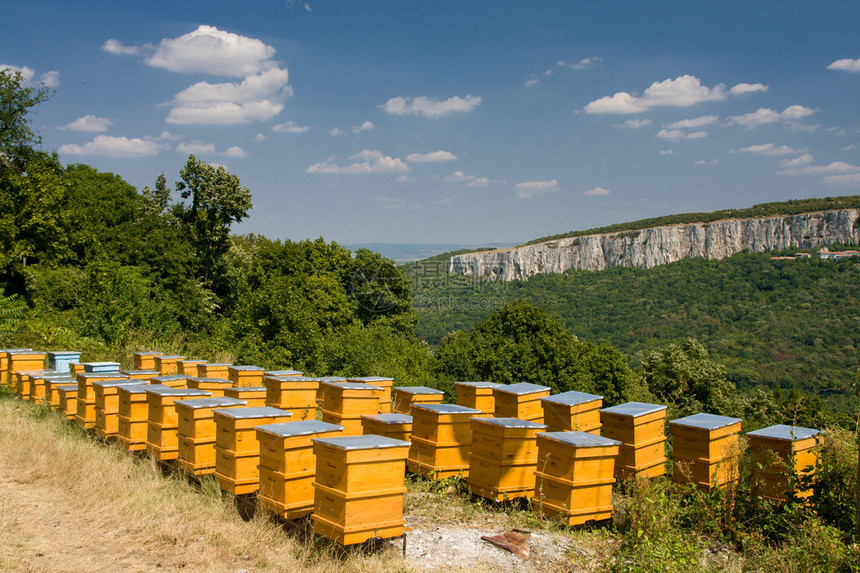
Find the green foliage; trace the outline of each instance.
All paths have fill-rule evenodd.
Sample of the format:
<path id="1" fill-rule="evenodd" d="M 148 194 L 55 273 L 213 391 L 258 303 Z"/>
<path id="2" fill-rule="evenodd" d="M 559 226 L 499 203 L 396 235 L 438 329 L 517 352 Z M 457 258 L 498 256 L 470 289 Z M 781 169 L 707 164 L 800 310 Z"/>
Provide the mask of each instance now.
<path id="1" fill-rule="evenodd" d="M 832 429 L 823 433 L 819 448 L 818 463 L 815 471 L 816 477 L 812 484 L 813 490 L 812 507 L 825 525 L 835 527 L 849 537 L 854 534 L 857 501 L 855 495 L 857 484 L 857 436 L 844 430 Z"/>
<path id="2" fill-rule="evenodd" d="M 26 305 L 19 300 L 16 295 L 6 296 L 0 295 L 0 342 L 5 343 L 10 337 L 27 309 Z"/>
<path id="3" fill-rule="evenodd" d="M 35 145 L 39 144 L 41 140 L 32 130 L 30 126 L 30 120 L 27 115 L 32 108 L 45 101 L 52 95 L 52 91 L 43 85 L 39 87 L 29 87 L 19 71 L 13 71 L 9 68 L 2 68 L 0 72 L 0 170 L 13 165 Z"/>

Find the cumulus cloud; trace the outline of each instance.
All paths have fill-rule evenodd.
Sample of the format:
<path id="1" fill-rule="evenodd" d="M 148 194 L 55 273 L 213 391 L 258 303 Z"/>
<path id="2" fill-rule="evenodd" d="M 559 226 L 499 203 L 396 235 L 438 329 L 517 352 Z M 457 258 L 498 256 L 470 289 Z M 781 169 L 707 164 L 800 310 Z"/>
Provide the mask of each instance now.
<path id="1" fill-rule="evenodd" d="M 611 190 L 604 188 L 600 187 L 596 187 L 583 192 L 583 196 L 607 196 L 611 194 Z"/>
<path id="2" fill-rule="evenodd" d="M 267 138 L 265 134 L 261 133 L 257 133 L 257 134 L 254 138 L 255 141 L 260 142 L 265 141 Z"/>
<path id="3" fill-rule="evenodd" d="M 59 73 L 58 71 L 52 70 L 42 74 L 40 77 L 40 83 L 49 88 L 55 88 L 60 86 Z"/>
<path id="4" fill-rule="evenodd" d="M 793 159 L 785 159 L 780 161 L 779 164 L 782 167 L 796 167 L 808 165 L 813 162 L 813 157 L 810 153 L 805 153 Z"/>
<path id="5" fill-rule="evenodd" d="M 224 156 L 231 158 L 245 158 L 248 154 L 247 152 L 238 146 L 233 146 L 224 151 Z"/>
<path id="6" fill-rule="evenodd" d="M 27 66 L 20 66 L 4 64 L 0 64 L 0 70 L 7 70 L 20 73 L 22 80 L 26 83 L 31 83 L 35 75 L 35 71 Z M 55 88 L 60 85 L 59 72 L 52 70 L 42 74 L 39 79 L 39 83 L 49 88 Z"/>
<path id="7" fill-rule="evenodd" d="M 479 188 L 486 187 L 493 183 L 504 183 L 504 180 L 493 180 L 487 177 L 480 177 L 470 174 L 466 174 L 462 171 L 455 171 L 454 173 L 443 178 L 443 181 L 453 183 L 465 183 L 467 187 L 474 188 Z"/>
<path id="8" fill-rule="evenodd" d="M 715 165 L 719 163 L 719 159 L 706 160 L 702 159 L 697 161 L 696 160 L 695 165 L 705 166 L 703 165 Z"/>
<path id="9" fill-rule="evenodd" d="M 13 73 L 18 72 L 21 76 L 24 81 L 29 83 L 35 75 L 35 71 L 27 66 L 19 66 L 3 64 L 0 64 L 0 70 L 7 70 Z"/>
<path id="10" fill-rule="evenodd" d="M 836 70 L 852 72 L 860 72 L 860 58 L 856 59 L 840 59 L 833 62 L 827 66 L 827 69 L 832 70 Z"/>
<path id="11" fill-rule="evenodd" d="M 583 70 L 591 68 L 598 64 L 603 59 L 599 57 L 590 57 L 581 59 L 576 62 L 570 62 L 560 61 L 556 63 L 556 67 L 564 68 L 574 70 Z"/>
<path id="12" fill-rule="evenodd" d="M 374 130 L 376 126 L 370 121 L 364 121 L 361 125 L 355 126 L 347 129 L 335 128 L 329 131 L 330 135 L 335 136 L 341 136 L 349 134 L 357 134 L 366 131 Z"/>
<path id="13" fill-rule="evenodd" d="M 468 95 L 464 98 L 455 96 L 442 101 L 423 96 L 413 98 L 395 97 L 388 100 L 385 104 L 380 106 L 387 113 L 400 116 L 407 115 L 423 116 L 429 118 L 437 118 L 446 117 L 455 113 L 466 113 L 471 112 L 481 104 L 482 97 Z"/>
<path id="14" fill-rule="evenodd" d="M 408 162 L 441 162 L 457 160 L 458 158 L 454 153 L 440 150 L 423 154 L 416 153 L 408 155 L 406 158 Z"/>
<path id="15" fill-rule="evenodd" d="M 185 154 L 204 155 L 215 155 L 232 158 L 241 158 L 245 157 L 249 154 L 238 146 L 232 146 L 223 152 L 219 152 L 213 143 L 206 143 L 198 140 L 194 140 L 190 142 L 183 142 L 177 145 L 176 150 L 181 153 Z"/>
<path id="16" fill-rule="evenodd" d="M 664 139 L 671 141 L 677 141 L 685 139 L 701 139 L 706 137 L 707 133 L 702 131 L 692 132 L 687 132 L 677 129 L 661 129 L 656 135 L 657 138 Z"/>
<path id="17" fill-rule="evenodd" d="M 287 122 L 275 125 L 272 127 L 272 131 L 280 133 L 290 133 L 295 134 L 308 132 L 311 129 L 307 126 L 300 125 L 293 121 L 287 121 Z"/>
<path id="18" fill-rule="evenodd" d="M 754 112 L 746 114 L 729 117 L 729 125 L 741 125 L 751 129 L 760 126 L 779 122 L 798 121 L 806 117 L 815 113 L 814 109 L 798 105 L 791 105 L 781 112 L 778 112 L 769 108 L 760 108 Z"/>
<path id="19" fill-rule="evenodd" d="M 659 153 L 659 155 L 671 155 L 675 152 L 671 149 L 664 149 L 666 150 L 661 150 Z"/>
<path id="20" fill-rule="evenodd" d="M 597 114 L 631 114 L 644 112 L 656 107 L 687 107 L 700 103 L 710 101 L 723 101 L 726 97 L 725 85 L 719 84 L 712 88 L 703 85 L 699 79 L 691 75 L 684 75 L 676 78 L 652 83 L 640 97 L 626 92 L 621 92 L 595 100 L 585 106 L 586 113 Z"/>
<path id="21" fill-rule="evenodd" d="M 334 158 L 330 158 L 325 161 L 310 166 L 306 171 L 314 173 L 335 174 L 360 174 L 383 173 L 404 173 L 410 170 L 409 166 L 400 159 L 387 156 L 376 150 L 364 150 L 349 158 L 355 162 L 345 166 L 340 166 L 334 163 Z"/>
<path id="22" fill-rule="evenodd" d="M 670 129 L 683 129 L 696 128 L 711 125 L 718 123 L 719 119 L 717 115 L 707 115 L 691 119 L 683 120 L 668 124 L 666 127 Z"/>
<path id="23" fill-rule="evenodd" d="M 806 149 L 794 149 L 785 145 L 778 146 L 772 143 L 767 143 L 763 144 L 758 144 L 739 149 L 738 151 L 746 153 L 751 153 L 769 156 L 777 156 L 803 153 Z"/>
<path id="24" fill-rule="evenodd" d="M 732 95 L 742 95 L 750 93 L 767 92 L 769 88 L 765 85 L 760 83 L 751 84 L 747 83 L 739 83 L 731 88 L 728 92 Z"/>
<path id="25" fill-rule="evenodd" d="M 635 129 L 639 129 L 651 125 L 652 121 L 649 119 L 631 119 L 626 121 L 622 124 L 617 124 L 614 126 L 618 128 Z"/>
<path id="26" fill-rule="evenodd" d="M 838 186 L 860 186 L 860 172 L 843 175 L 833 175 L 824 177 L 822 181 L 827 184 Z"/>
<path id="27" fill-rule="evenodd" d="M 853 174 L 860 173 L 860 166 L 857 166 L 842 162 L 833 162 L 827 165 L 809 165 L 802 167 L 793 167 L 776 172 L 779 175 L 788 175 L 792 176 L 799 175 L 834 175 Z"/>
<path id="28" fill-rule="evenodd" d="M 62 130 L 67 130 L 89 132 L 105 132 L 112 123 L 110 119 L 98 117 L 94 115 L 86 115 L 75 120 L 66 125 L 58 128 Z"/>
<path id="29" fill-rule="evenodd" d="M 102 46 L 101 48 L 104 52 L 115 55 L 135 55 L 140 53 L 140 48 L 136 46 L 129 46 L 124 44 L 120 41 L 115 39 L 108 39 Z"/>
<path id="30" fill-rule="evenodd" d="M 553 179 L 554 180 L 534 181 L 529 181 L 518 183 L 514 187 L 517 192 L 516 194 L 516 198 L 523 199 L 531 198 L 537 195 L 556 192 L 560 189 L 557 180 Z"/>
<path id="31" fill-rule="evenodd" d="M 150 157 L 158 154 L 164 145 L 150 139 L 118 137 L 100 135 L 84 145 L 68 144 L 63 145 L 57 150 L 61 154 L 84 156 L 102 156 L 116 158 L 127 158 Z"/>

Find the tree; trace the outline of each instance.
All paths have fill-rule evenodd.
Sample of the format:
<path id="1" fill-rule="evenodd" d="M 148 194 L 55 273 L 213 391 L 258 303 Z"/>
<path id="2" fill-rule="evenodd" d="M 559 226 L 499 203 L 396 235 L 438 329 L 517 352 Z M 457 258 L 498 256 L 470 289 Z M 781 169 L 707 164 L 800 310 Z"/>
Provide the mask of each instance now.
<path id="1" fill-rule="evenodd" d="M 52 95 L 52 91 L 44 86 L 36 88 L 27 85 L 20 72 L 6 68 L 0 70 L 0 162 L 4 167 L 8 165 L 16 165 L 20 157 L 25 154 L 28 149 L 42 141 L 31 129 L 28 114 L 31 108 L 45 101 Z"/>

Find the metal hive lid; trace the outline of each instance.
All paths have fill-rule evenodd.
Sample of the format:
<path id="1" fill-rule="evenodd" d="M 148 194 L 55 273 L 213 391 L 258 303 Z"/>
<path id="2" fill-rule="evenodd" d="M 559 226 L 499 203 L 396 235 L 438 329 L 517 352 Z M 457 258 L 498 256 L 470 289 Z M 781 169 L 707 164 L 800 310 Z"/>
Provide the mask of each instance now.
<path id="1" fill-rule="evenodd" d="M 528 383 L 515 383 L 517 384 L 505 385 L 499 385 L 493 390 L 518 395 L 523 395 L 551 390 L 549 387 Z"/>
<path id="2" fill-rule="evenodd" d="M 251 371 L 255 372 L 259 371 L 263 371 L 262 367 L 250 365 L 237 365 L 233 366 L 229 366 L 227 370 L 232 370 L 242 372 L 246 372 Z"/>
<path id="3" fill-rule="evenodd" d="M 341 426 L 316 420 L 306 420 L 304 421 L 288 422 L 260 425 L 255 428 L 259 431 L 280 437 L 287 437 L 311 435 L 329 432 L 341 431 L 345 428 Z"/>
<path id="4" fill-rule="evenodd" d="M 304 373 L 301 371 L 293 370 L 289 369 L 280 370 L 264 371 L 264 376 L 300 376 Z"/>
<path id="5" fill-rule="evenodd" d="M 242 406 L 248 403 L 239 399 L 228 397 L 205 397 L 203 398 L 199 398 L 184 400 L 179 400 L 173 403 L 179 405 L 193 409 L 210 408 L 215 408 L 227 406 Z"/>
<path id="6" fill-rule="evenodd" d="M 373 419 L 388 424 L 411 424 L 413 421 L 413 417 L 408 415 L 396 413 L 383 413 L 385 414 L 362 415 L 361 418 Z"/>
<path id="7" fill-rule="evenodd" d="M 667 406 L 663 405 L 635 402 L 626 403 L 602 409 L 599 411 L 615 414 L 636 417 L 649 414 L 667 409 Z"/>
<path id="8" fill-rule="evenodd" d="M 786 425 L 775 425 L 747 433 L 748 436 L 752 436 L 768 438 L 779 440 L 792 441 L 797 441 L 806 439 L 817 435 L 821 432 L 816 429 Z"/>
<path id="9" fill-rule="evenodd" d="M 742 421 L 741 419 L 705 413 L 701 413 L 670 421 L 670 425 L 676 425 L 692 427 L 710 430 L 716 430 Z"/>
<path id="10" fill-rule="evenodd" d="M 359 382 L 368 383 L 386 381 L 393 381 L 393 377 L 375 376 L 367 376 L 363 377 L 355 377 L 347 379 L 350 382 Z"/>
<path id="11" fill-rule="evenodd" d="M 98 386 L 103 388 L 108 387 L 112 387 L 134 385 L 140 385 L 142 380 L 136 379 L 125 378 L 127 379 L 116 380 L 98 381 L 91 382 L 93 386 Z"/>
<path id="12" fill-rule="evenodd" d="M 170 381 L 183 381 L 189 378 L 185 375 L 175 374 L 173 375 L 169 375 L 152 377 L 151 380 L 155 383 Z"/>
<path id="13" fill-rule="evenodd" d="M 493 425 L 496 425 L 507 428 L 541 429 L 549 428 L 546 424 L 523 420 L 515 418 L 502 418 L 480 417 L 473 417 L 471 420 Z"/>
<path id="14" fill-rule="evenodd" d="M 186 388 L 174 388 L 158 384 L 150 384 L 152 385 L 146 386 L 147 392 L 164 396 L 211 396 L 210 392 L 198 389 Z"/>
<path id="15" fill-rule="evenodd" d="M 122 374 L 131 375 L 151 375 L 156 378 L 160 373 L 156 370 L 122 370 L 118 371 Z"/>
<path id="16" fill-rule="evenodd" d="M 502 385 L 498 383 L 489 382 L 485 381 L 457 381 L 454 385 L 460 385 L 469 386 L 477 388 L 494 388 Z"/>
<path id="17" fill-rule="evenodd" d="M 197 382 L 202 382 L 214 384 L 221 384 L 233 387 L 232 386 L 232 381 L 226 379 L 203 377 L 189 377 L 188 380 L 193 380 Z"/>
<path id="18" fill-rule="evenodd" d="M 572 406 L 592 402 L 599 400 L 603 400 L 603 396 L 577 391 L 569 391 L 567 392 L 561 393 L 549 396 L 542 399 L 544 401 Z"/>
<path id="19" fill-rule="evenodd" d="M 432 411 L 442 414 L 455 414 L 459 413 L 468 414 L 482 414 L 484 413 L 480 410 L 454 404 L 411 404 L 412 409 L 420 409 Z"/>
<path id="20" fill-rule="evenodd" d="M 395 387 L 394 390 L 411 394 L 432 394 L 436 395 L 440 394 L 444 394 L 444 392 L 440 390 L 427 387 L 423 386 L 407 386 L 403 387 Z"/>
<path id="21" fill-rule="evenodd" d="M 623 442 L 616 440 L 594 435 L 586 432 L 576 431 L 568 431 L 566 432 L 551 432 L 538 434 L 539 437 L 543 437 L 551 440 L 575 446 L 579 448 L 617 446 Z"/>
<path id="22" fill-rule="evenodd" d="M 322 383 L 324 384 L 341 388 L 355 390 L 383 390 L 380 387 L 362 383 L 348 382 L 331 382 L 327 381 Z"/>
<path id="23" fill-rule="evenodd" d="M 231 409 L 214 409 L 213 413 L 220 415 L 237 419 L 249 419 L 256 418 L 277 417 L 292 416 L 291 412 L 271 407 L 262 407 L 235 408 Z"/>
<path id="24" fill-rule="evenodd" d="M 410 442 L 395 439 L 376 435 L 364 435 L 362 436 L 354 436 L 312 439 L 313 443 L 324 444 L 338 449 L 347 450 L 377 449 L 397 447 L 409 446 Z"/>

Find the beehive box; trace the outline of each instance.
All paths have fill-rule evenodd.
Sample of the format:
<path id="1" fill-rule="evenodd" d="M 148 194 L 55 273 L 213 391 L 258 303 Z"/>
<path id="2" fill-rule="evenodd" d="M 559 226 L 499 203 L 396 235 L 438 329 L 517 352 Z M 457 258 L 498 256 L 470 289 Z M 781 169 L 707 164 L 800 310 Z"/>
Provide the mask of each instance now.
<path id="1" fill-rule="evenodd" d="M 184 356 L 172 355 L 158 355 L 154 357 L 155 363 L 155 369 L 158 370 L 161 376 L 166 376 L 179 374 L 179 361 L 184 360 Z"/>
<path id="2" fill-rule="evenodd" d="M 456 398 L 456 403 L 459 405 L 479 410 L 482 412 L 481 416 L 490 417 L 494 416 L 495 410 L 495 401 L 493 389 L 500 384 L 490 382 L 480 381 L 466 381 L 462 382 L 455 382 Z"/>
<path id="3" fill-rule="evenodd" d="M 255 407 L 251 408 L 234 408 L 225 410 L 217 409 L 213 410 L 216 427 L 216 463 L 214 475 L 222 489 L 235 495 L 251 494 L 259 490 L 259 473 L 260 447 L 254 427 L 262 425 L 288 422 L 291 414 L 285 411 L 268 407 Z"/>
<path id="4" fill-rule="evenodd" d="M 317 377 L 316 380 L 318 380 L 320 384 L 319 389 L 318 387 L 317 402 L 319 407 L 322 408 L 324 391 L 323 383 L 347 383 L 348 379 L 343 377 L 335 376 L 327 376 L 325 377 Z"/>
<path id="5" fill-rule="evenodd" d="M 163 354 L 159 352 L 149 351 L 145 351 L 141 352 L 135 352 L 133 355 L 133 366 L 135 370 L 156 370 L 155 357 Z"/>
<path id="6" fill-rule="evenodd" d="M 167 461 L 176 459 L 178 455 L 178 416 L 175 405 L 176 401 L 185 399 L 209 397 L 212 395 L 204 390 L 181 388 L 174 388 L 162 385 L 151 385 L 146 387 L 147 411 L 147 431 L 146 446 L 147 454 L 156 461 Z"/>
<path id="7" fill-rule="evenodd" d="M 118 373 L 120 368 L 120 362 L 102 362 L 87 362 L 83 363 L 85 373 Z"/>
<path id="8" fill-rule="evenodd" d="M 53 351 L 47 353 L 48 363 L 48 369 L 68 374 L 70 371 L 70 364 L 80 362 L 80 352 L 74 351 Z"/>
<path id="9" fill-rule="evenodd" d="M 411 414 L 411 409 L 412 405 L 421 404 L 441 404 L 444 397 L 444 392 L 439 390 L 423 386 L 416 386 L 412 387 L 397 387 L 393 388 L 392 401 L 393 401 L 392 412 L 407 415 Z"/>
<path id="10" fill-rule="evenodd" d="M 532 504 L 538 514 L 559 518 L 569 525 L 580 525 L 590 521 L 599 521 L 611 518 L 614 511 L 612 503 L 612 488 L 615 481 L 614 466 L 620 445 L 619 441 L 584 432 L 572 431 L 541 433 L 537 435 L 538 456 L 535 477 L 535 492 Z"/>
<path id="11" fill-rule="evenodd" d="M 629 402 L 601 410 L 600 413 L 604 436 L 621 442 L 618 459 L 616 460 L 615 473 L 617 479 L 635 476 L 651 478 L 664 475 L 666 458 L 665 453 L 666 436 L 665 431 L 666 406 L 635 402 Z"/>
<path id="12" fill-rule="evenodd" d="M 244 365 L 240 366 L 228 366 L 228 379 L 233 382 L 234 386 L 241 387 L 263 387 L 264 369 L 258 366 L 251 366 Z"/>
<path id="13" fill-rule="evenodd" d="M 65 373 L 52 369 L 39 372 L 32 372 L 28 373 L 30 385 L 30 391 L 29 402 L 35 405 L 49 404 L 48 397 L 48 379 L 54 377 L 60 376 L 65 379 L 69 378 L 63 374 Z"/>
<path id="14" fill-rule="evenodd" d="M 58 395 L 58 409 L 65 416 L 67 420 L 72 421 L 76 419 L 77 409 L 77 402 L 78 384 L 76 382 L 68 384 L 59 384 L 55 386 L 54 390 Z"/>
<path id="15" fill-rule="evenodd" d="M 214 418 L 213 409 L 225 409 L 248 406 L 244 401 L 232 398 L 214 395 L 208 398 L 197 398 L 185 400 L 177 400 L 174 404 L 178 419 L 178 451 L 177 466 L 187 473 L 196 476 L 211 474 L 215 469 L 215 451 L 216 429 Z"/>
<path id="16" fill-rule="evenodd" d="M 260 480 L 259 501 L 265 509 L 285 519 L 297 519 L 305 516 L 313 512 L 314 498 L 313 483 L 316 471 L 316 457 L 313 452 L 312 439 L 334 437 L 341 434 L 343 427 L 314 420 L 300 421 L 256 426 L 257 437 L 260 444 Z"/>
<path id="17" fill-rule="evenodd" d="M 38 400 L 40 404 L 44 399 L 45 390 L 44 387 L 44 377 L 47 376 L 61 374 L 52 370 L 38 370 L 34 371 L 18 371 L 13 373 L 16 386 L 16 393 L 22 400 L 34 403 Z"/>
<path id="18" fill-rule="evenodd" d="M 4 380 L 4 384 L 11 385 L 12 381 L 11 373 L 18 372 L 43 370 L 45 365 L 45 353 L 37 351 L 27 350 L 12 350 L 5 353 L 8 362 L 7 367 L 6 376 Z"/>
<path id="19" fill-rule="evenodd" d="M 469 473 L 468 482 L 472 493 L 491 500 L 498 501 L 520 497 L 529 498 L 534 496 L 534 474 L 536 470 L 538 454 L 536 439 L 538 432 L 546 432 L 547 425 L 511 418 L 489 418 L 473 417 L 471 421 L 472 442 L 469 457 Z"/>
<path id="20" fill-rule="evenodd" d="M 449 404 L 415 404 L 412 408 L 412 416 L 413 420 L 411 442 L 407 464 L 409 472 L 420 474 L 433 479 L 443 479 L 458 475 L 468 478 L 469 468 L 469 453 L 472 441 L 470 418 L 480 415 L 480 411 L 462 406 Z"/>
<path id="21" fill-rule="evenodd" d="M 207 362 L 205 360 L 195 359 L 183 359 L 178 361 L 178 373 L 183 374 L 190 377 L 197 377 L 197 370 L 199 365 Z"/>
<path id="22" fill-rule="evenodd" d="M 8 348 L 4 349 L 0 349 L 0 383 L 6 386 L 11 386 L 10 354 L 22 352 L 31 352 L 32 348 Z"/>
<path id="23" fill-rule="evenodd" d="M 124 385 L 117 388 L 119 401 L 118 412 L 118 429 L 116 439 L 127 451 L 140 451 L 146 449 L 148 406 L 146 395 L 147 384 L 142 380 L 140 385 Z"/>
<path id="24" fill-rule="evenodd" d="M 585 392 L 570 391 L 549 396 L 541 399 L 541 403 L 543 411 L 543 422 L 547 424 L 549 432 L 568 431 L 582 431 L 600 435 L 601 423 L 600 409 L 603 404 L 603 397 Z"/>
<path id="25" fill-rule="evenodd" d="M 361 416 L 363 435 L 377 435 L 405 441 L 410 441 L 411 437 L 412 423 L 412 416 L 394 413 L 386 413 L 375 415 L 365 415 Z"/>
<path id="26" fill-rule="evenodd" d="M 495 404 L 494 416 L 502 418 L 515 418 L 539 423 L 543 423 L 543 411 L 541 399 L 549 396 L 551 388 L 529 383 L 518 383 L 509 385 L 499 385 L 493 389 Z"/>
<path id="27" fill-rule="evenodd" d="M 673 480 L 677 483 L 694 483 L 707 491 L 713 487 L 721 487 L 738 480 L 739 436 L 742 420 L 735 418 L 702 413 L 669 422 L 673 440 Z"/>
<path id="28" fill-rule="evenodd" d="M 761 496 L 783 502 L 793 496 L 802 499 L 809 497 L 812 493 L 811 488 L 799 489 L 796 482 L 799 478 L 808 477 L 814 474 L 817 461 L 818 430 L 788 425 L 776 425 L 747 433 L 748 443 L 753 460 L 753 482 L 759 489 Z"/>
<path id="29" fill-rule="evenodd" d="M 146 381 L 148 384 L 152 378 L 159 377 L 159 372 L 156 370 L 120 370 L 120 374 L 124 374 L 130 378 Z"/>
<path id="30" fill-rule="evenodd" d="M 289 369 L 284 369 L 280 370 L 264 371 L 264 377 L 268 376 L 287 377 L 299 377 L 303 376 L 303 372 L 295 370 Z"/>
<path id="31" fill-rule="evenodd" d="M 315 419 L 317 404 L 317 395 L 320 383 L 318 379 L 299 376 L 285 376 L 269 374 L 264 377 L 264 384 L 266 388 L 266 405 L 289 411 L 293 414 L 292 420 L 297 421 Z"/>
<path id="32" fill-rule="evenodd" d="M 232 386 L 224 389 L 224 396 L 242 400 L 247 402 L 248 407 L 262 407 L 266 406 L 266 387 L 238 387 Z"/>
<path id="33" fill-rule="evenodd" d="M 124 380 L 96 381 L 91 384 L 95 395 L 95 431 L 97 436 L 103 440 L 114 436 L 118 433 L 119 415 L 119 386 L 138 385 L 145 381 L 137 379 L 122 379 Z"/>
<path id="34" fill-rule="evenodd" d="M 314 532 L 342 545 L 351 545 L 363 542 L 371 538 L 388 538 L 401 536 L 404 532 L 403 497 L 406 491 L 404 469 L 409 443 L 379 436 L 368 435 L 313 440 L 313 451 L 316 456 L 316 476 L 313 486 L 315 490 L 313 514 Z"/>
<path id="35" fill-rule="evenodd" d="M 49 376 L 45 378 L 45 402 L 54 409 L 59 409 L 60 401 L 60 396 L 55 387 L 60 384 L 77 384 L 76 380 L 73 376 L 67 375 L 59 375 L 57 376 Z"/>
<path id="36" fill-rule="evenodd" d="M 344 427 L 344 435 L 362 435 L 361 415 L 377 414 L 379 410 L 379 399 L 384 389 L 363 383 L 335 382 L 322 382 L 321 387 L 323 393 L 322 414 L 323 421 Z"/>
<path id="37" fill-rule="evenodd" d="M 364 377 L 350 378 L 347 381 L 354 382 L 363 383 L 379 387 L 383 389 L 380 401 L 379 414 L 388 413 L 392 412 L 392 398 L 393 378 L 377 376 L 368 376 Z"/>
<path id="38" fill-rule="evenodd" d="M 74 376 L 80 373 L 85 373 L 85 368 L 83 363 L 72 362 L 69 366 L 70 370 L 70 374 Z"/>
<path id="39" fill-rule="evenodd" d="M 224 396 L 225 390 L 232 387 L 232 382 L 226 379 L 214 378 L 204 378 L 190 377 L 186 379 L 188 388 L 194 388 L 207 391 L 211 393 L 213 397 Z"/>
<path id="40" fill-rule="evenodd" d="M 117 371 L 115 372 L 89 373 L 76 373 L 76 379 L 78 385 L 76 423 L 85 429 L 92 429 L 95 427 L 96 417 L 95 407 L 96 399 L 93 386 L 93 382 L 102 381 L 128 380 L 128 378 Z"/>
<path id="41" fill-rule="evenodd" d="M 188 377 L 180 374 L 173 374 L 169 375 L 163 375 L 150 378 L 150 383 L 153 385 L 161 385 L 179 389 L 188 388 Z"/>
<path id="42" fill-rule="evenodd" d="M 197 365 L 197 370 L 196 377 L 201 378 L 219 378 L 227 380 L 229 377 L 228 369 L 230 365 L 226 363 L 205 363 Z"/>

